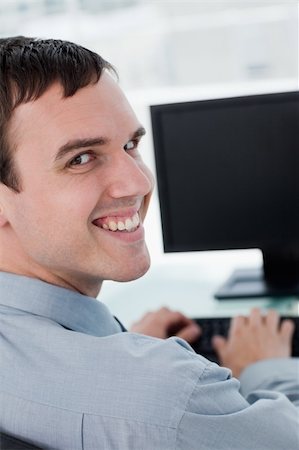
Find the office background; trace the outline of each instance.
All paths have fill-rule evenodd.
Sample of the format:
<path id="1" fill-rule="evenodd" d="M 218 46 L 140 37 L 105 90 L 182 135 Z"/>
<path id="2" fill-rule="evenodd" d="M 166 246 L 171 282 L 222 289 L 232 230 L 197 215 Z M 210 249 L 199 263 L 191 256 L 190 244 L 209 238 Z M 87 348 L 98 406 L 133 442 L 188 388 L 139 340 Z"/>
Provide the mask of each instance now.
<path id="1" fill-rule="evenodd" d="M 148 130 L 148 135 L 140 149 L 146 162 L 155 172 L 151 129 L 148 105 L 158 103 L 254 93 L 273 92 L 298 89 L 298 31 L 299 9 L 298 1 L 292 0 L 205 0 L 0 0 L 0 37 L 21 34 L 30 36 L 59 38 L 71 40 L 96 51 L 115 65 L 120 75 L 120 84 L 126 92 L 141 121 Z M 127 284 L 105 282 L 100 297 L 128 325 L 144 312 L 166 304 L 190 315 L 231 314 L 236 310 L 235 304 L 218 305 L 212 298 L 213 290 L 226 278 L 234 267 L 253 267 L 261 264 L 261 255 L 258 250 L 164 254 L 163 248 L 158 200 L 156 189 L 146 223 L 147 240 L 152 258 L 152 267 L 147 275 L 141 279 Z M 246 304 L 246 308 L 252 305 L 254 301 Z"/>

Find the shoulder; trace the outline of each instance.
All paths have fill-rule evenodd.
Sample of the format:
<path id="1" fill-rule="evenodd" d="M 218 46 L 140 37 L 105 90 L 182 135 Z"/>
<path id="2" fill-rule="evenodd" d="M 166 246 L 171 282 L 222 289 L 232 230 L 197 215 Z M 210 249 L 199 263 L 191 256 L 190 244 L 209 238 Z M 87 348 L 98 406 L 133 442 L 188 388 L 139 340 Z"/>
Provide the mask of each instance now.
<path id="1" fill-rule="evenodd" d="M 223 369 L 194 353 L 190 346 L 184 341 L 178 338 L 163 340 L 132 333 L 122 333 L 104 338 L 101 342 L 101 349 L 95 347 L 93 355 L 98 355 L 98 364 L 94 361 L 88 377 L 96 373 L 97 389 L 92 402 L 87 405 L 90 413 L 109 415 L 114 415 L 131 420 L 138 420 L 143 422 L 170 427 L 176 427 L 188 406 L 193 393 L 201 382 L 207 384 L 226 379 L 230 376 L 229 370 Z"/>
<path id="2" fill-rule="evenodd" d="M 122 418 L 130 420 L 139 420 L 149 423 L 168 426 L 176 426 L 182 415 L 195 388 L 201 380 L 205 383 L 229 377 L 227 369 L 221 369 L 195 353 L 186 342 L 178 338 L 163 340 L 127 332 L 101 337 L 97 337 L 67 330 L 53 322 L 40 319 L 32 321 L 28 326 L 16 333 L 8 332 L 10 344 L 3 349 L 9 360 L 14 360 L 14 365 L 22 367 L 22 371 L 10 371 L 9 363 L 5 374 L 2 370 L 0 375 L 2 386 L 6 392 L 38 403 L 88 414 Z M 24 317 L 19 326 L 25 324 Z"/>

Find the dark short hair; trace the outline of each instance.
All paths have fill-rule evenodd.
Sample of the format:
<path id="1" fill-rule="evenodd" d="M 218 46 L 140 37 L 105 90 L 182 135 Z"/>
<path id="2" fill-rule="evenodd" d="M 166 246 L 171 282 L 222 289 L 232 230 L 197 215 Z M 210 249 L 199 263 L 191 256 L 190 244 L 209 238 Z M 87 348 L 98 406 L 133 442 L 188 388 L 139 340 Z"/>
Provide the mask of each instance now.
<path id="1" fill-rule="evenodd" d="M 98 81 L 104 69 L 117 73 L 112 65 L 97 54 L 83 47 L 67 41 L 50 39 L 39 39 L 20 36 L 0 39 L 0 182 L 17 192 L 21 191 L 21 180 L 14 165 L 12 144 L 8 141 L 8 132 L 9 122 L 16 107 L 23 103 L 38 99 L 54 82 L 59 82 L 63 89 L 63 96 L 68 97 L 74 95 L 79 89 Z"/>

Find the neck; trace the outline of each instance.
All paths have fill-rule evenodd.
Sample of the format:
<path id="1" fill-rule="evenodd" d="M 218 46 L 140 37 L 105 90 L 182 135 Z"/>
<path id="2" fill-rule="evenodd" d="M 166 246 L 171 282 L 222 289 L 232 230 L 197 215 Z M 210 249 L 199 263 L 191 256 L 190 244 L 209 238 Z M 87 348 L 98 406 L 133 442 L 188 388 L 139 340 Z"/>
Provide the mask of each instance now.
<path id="1" fill-rule="evenodd" d="M 19 266 L 4 263 L 0 261 L 0 272 L 5 272 L 37 279 L 44 282 L 68 289 L 72 291 L 78 292 L 84 295 L 95 298 L 99 295 L 103 281 L 91 284 L 89 281 L 88 283 L 82 278 L 77 277 L 76 282 L 69 281 L 67 276 L 62 276 L 59 274 L 52 273 L 48 271 L 42 270 L 35 270 L 25 269 Z"/>
<path id="2" fill-rule="evenodd" d="M 9 224 L 1 228 L 0 239 L 0 271 L 12 273 L 17 275 L 21 275 L 36 279 L 74 291 L 78 292 L 85 295 L 96 298 L 100 291 L 103 280 L 98 277 L 89 274 L 82 271 L 70 270 L 64 266 L 53 266 L 49 264 L 47 260 L 41 262 L 29 254 L 29 252 L 24 250 L 18 239 L 17 235 Z"/>

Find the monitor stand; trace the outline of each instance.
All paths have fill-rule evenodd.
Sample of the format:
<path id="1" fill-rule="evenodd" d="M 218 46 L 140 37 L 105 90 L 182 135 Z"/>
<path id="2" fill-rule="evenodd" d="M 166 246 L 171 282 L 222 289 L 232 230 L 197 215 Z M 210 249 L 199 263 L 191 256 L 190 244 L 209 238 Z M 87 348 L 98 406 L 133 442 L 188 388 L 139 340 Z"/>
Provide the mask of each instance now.
<path id="1" fill-rule="evenodd" d="M 299 253 L 293 249 L 288 251 L 284 249 L 280 250 L 262 250 L 264 263 L 263 267 L 259 269 L 242 269 L 236 270 L 215 294 L 215 298 L 222 300 L 261 297 L 281 297 L 299 295 Z"/>

